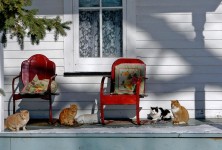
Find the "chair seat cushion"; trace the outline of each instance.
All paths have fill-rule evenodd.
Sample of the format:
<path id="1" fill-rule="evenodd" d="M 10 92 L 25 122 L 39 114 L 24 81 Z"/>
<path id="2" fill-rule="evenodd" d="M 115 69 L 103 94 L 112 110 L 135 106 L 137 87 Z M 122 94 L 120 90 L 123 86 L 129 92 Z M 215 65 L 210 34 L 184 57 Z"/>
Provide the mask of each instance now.
<path id="1" fill-rule="evenodd" d="M 41 94 L 46 92 L 48 87 L 49 81 L 49 79 L 47 79 L 39 80 L 38 76 L 36 74 L 34 78 L 33 78 L 31 82 L 27 83 L 24 87 L 21 92 L 21 94 Z M 58 87 L 56 82 L 53 80 L 51 83 L 51 93 L 55 93 L 56 92 Z"/>
<path id="2" fill-rule="evenodd" d="M 145 77 L 145 64 L 136 64 L 122 63 L 124 64 L 120 64 L 115 67 L 115 88 L 114 93 L 117 94 L 134 94 L 136 89 L 136 83 L 138 78 L 140 77 Z M 140 92 L 139 94 L 143 95 L 144 93 L 144 78 L 142 78 L 141 84 L 140 87 Z"/>

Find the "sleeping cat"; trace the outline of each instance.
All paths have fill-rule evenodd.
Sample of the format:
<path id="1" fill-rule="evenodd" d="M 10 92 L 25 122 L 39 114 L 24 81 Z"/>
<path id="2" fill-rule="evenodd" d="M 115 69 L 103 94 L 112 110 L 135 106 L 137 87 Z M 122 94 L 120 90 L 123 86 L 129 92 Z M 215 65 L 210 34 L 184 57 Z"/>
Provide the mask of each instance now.
<path id="1" fill-rule="evenodd" d="M 99 123 L 98 114 L 82 114 L 84 115 L 80 115 L 77 119 L 77 123 L 82 124 L 92 124 Z"/>
<path id="2" fill-rule="evenodd" d="M 177 100 L 172 100 L 171 103 L 171 109 L 174 117 L 173 122 L 173 124 L 188 124 L 189 118 L 189 114 L 186 108 L 180 105 L 179 101 Z"/>
<path id="3" fill-rule="evenodd" d="M 169 110 L 168 109 L 164 109 L 160 107 L 151 107 L 150 114 L 149 113 L 148 118 L 150 118 L 155 121 L 162 120 L 167 121 L 165 120 L 170 120 L 171 118 L 171 114 Z"/>
<path id="4" fill-rule="evenodd" d="M 7 117 L 7 119 L 5 121 L 5 129 L 7 128 L 13 131 L 19 131 L 20 128 L 23 128 L 23 130 L 26 130 L 26 125 L 28 122 L 30 118 L 29 115 L 29 111 L 25 110 L 22 110 L 18 113 L 16 113 Z"/>
<path id="5" fill-rule="evenodd" d="M 70 126 L 74 125 L 75 119 L 74 119 L 77 113 L 77 110 L 78 108 L 76 104 L 71 104 L 69 108 L 65 108 L 61 111 L 59 116 L 59 120 L 62 125 L 70 125 Z"/>
<path id="6" fill-rule="evenodd" d="M 93 114 L 85 114 L 78 116 L 78 118 L 76 120 L 78 124 L 95 124 L 100 122 L 100 114 L 98 110 L 98 107 L 97 100 L 96 98 L 92 108 L 92 112 L 91 113 Z M 97 109 L 97 113 L 95 113 L 96 107 Z"/>

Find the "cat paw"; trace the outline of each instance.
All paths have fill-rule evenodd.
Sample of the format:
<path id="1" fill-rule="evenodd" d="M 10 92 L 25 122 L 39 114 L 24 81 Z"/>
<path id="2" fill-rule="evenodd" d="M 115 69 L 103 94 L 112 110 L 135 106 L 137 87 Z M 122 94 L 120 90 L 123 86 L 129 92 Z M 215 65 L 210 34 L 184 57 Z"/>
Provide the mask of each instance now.
<path id="1" fill-rule="evenodd" d="M 179 123 L 179 121 L 174 121 L 172 122 L 174 125 L 178 125 Z"/>

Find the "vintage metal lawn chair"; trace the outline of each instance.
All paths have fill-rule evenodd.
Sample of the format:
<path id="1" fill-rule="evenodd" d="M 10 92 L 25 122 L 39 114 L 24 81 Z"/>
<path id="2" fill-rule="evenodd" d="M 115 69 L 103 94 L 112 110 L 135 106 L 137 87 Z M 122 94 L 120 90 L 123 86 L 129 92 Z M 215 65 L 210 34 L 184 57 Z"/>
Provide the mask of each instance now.
<path id="1" fill-rule="evenodd" d="M 13 107 L 13 113 L 15 113 L 15 101 L 24 98 L 39 98 L 50 101 L 49 102 L 49 121 L 52 122 L 52 95 L 56 95 L 55 91 L 57 87 L 55 81 L 56 74 L 55 73 L 56 66 L 54 62 L 50 61 L 46 56 L 39 54 L 37 54 L 32 56 L 27 60 L 23 61 L 21 65 L 21 71 L 19 75 L 12 79 L 12 87 Z M 17 79 L 19 77 L 23 84 L 23 86 L 22 91 L 21 89 L 19 93 L 16 93 L 15 83 L 15 79 Z"/>
<path id="2" fill-rule="evenodd" d="M 104 118 L 104 105 L 135 105 L 136 107 L 136 121 L 139 126 L 140 124 L 139 111 L 139 102 L 140 98 L 145 96 L 145 82 L 146 66 L 144 62 L 139 59 L 123 58 L 121 58 L 117 60 L 112 64 L 111 76 L 107 76 L 110 78 L 110 93 L 105 93 L 104 90 L 104 83 L 106 76 L 102 77 L 100 91 L 100 101 L 101 123 L 105 125 Z"/>

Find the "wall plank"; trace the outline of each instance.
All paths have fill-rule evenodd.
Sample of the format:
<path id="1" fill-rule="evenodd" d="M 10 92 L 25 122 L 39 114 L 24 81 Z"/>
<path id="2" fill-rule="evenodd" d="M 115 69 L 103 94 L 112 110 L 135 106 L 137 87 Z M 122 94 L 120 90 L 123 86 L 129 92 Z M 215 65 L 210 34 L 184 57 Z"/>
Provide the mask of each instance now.
<path id="1" fill-rule="evenodd" d="M 141 118 L 146 118 L 150 110 L 150 106 L 159 106 L 170 109 L 170 100 L 174 99 L 178 99 L 189 111 L 191 119 L 195 117 L 222 118 L 222 108 L 220 107 L 222 104 L 222 69 L 220 69 L 222 62 L 222 5 L 220 0 L 192 0 L 182 1 L 174 0 L 164 1 L 142 0 L 135 0 L 135 4 L 136 14 L 131 15 L 131 22 L 125 22 L 130 30 L 131 28 L 136 34 L 127 33 L 129 40 L 135 39 L 135 42 L 128 43 L 127 57 L 135 57 L 139 58 L 145 62 L 147 70 L 146 74 L 148 78 L 146 92 L 149 96 L 141 99 L 140 104 L 141 109 L 140 114 Z M 13 77 L 19 73 L 21 62 L 36 53 L 44 54 L 55 62 L 57 66 L 56 70 L 58 75 L 56 81 L 58 82 L 60 95 L 55 97 L 53 103 L 53 116 L 57 118 L 62 108 L 67 107 L 72 103 L 76 103 L 79 107 L 78 115 L 87 113 L 91 113 L 95 100 L 99 101 L 99 92 L 101 76 L 64 77 L 65 66 L 69 61 L 65 61 L 66 57 L 69 53 L 64 54 L 64 49 L 72 47 L 74 44 L 68 45 L 61 36 L 58 41 L 54 42 L 52 32 L 47 32 L 46 38 L 38 45 L 31 45 L 29 39 L 25 39 L 25 50 L 21 51 L 15 39 L 10 41 L 4 51 L 4 66 L 6 98 L 4 96 L 5 112 L 6 117 L 11 111 L 11 82 Z M 17 108 L 30 110 L 32 118 L 48 118 L 48 101 L 39 100 L 25 99 L 16 102 Z M 43 1 L 34 0 L 33 5 L 40 8 L 39 16 L 54 17 L 58 15 L 62 17 L 64 10 L 63 2 L 59 0 L 48 0 L 43 2 L 47 4 L 55 3 L 52 5 L 46 5 L 42 6 Z M 106 117 L 114 117 L 118 118 L 125 117 L 135 118 L 135 110 L 134 106 L 110 106 L 106 108 Z M 105 71 L 110 71 L 111 66 L 102 61 L 100 64 L 89 65 L 86 60 L 81 66 L 90 71 L 100 70 Z M 73 34 L 70 30 L 68 37 L 70 41 L 73 37 Z M 70 48 L 68 52 L 73 51 Z M 70 14 L 66 14 L 71 18 Z M 75 68 L 80 70 L 83 68 Z"/>

